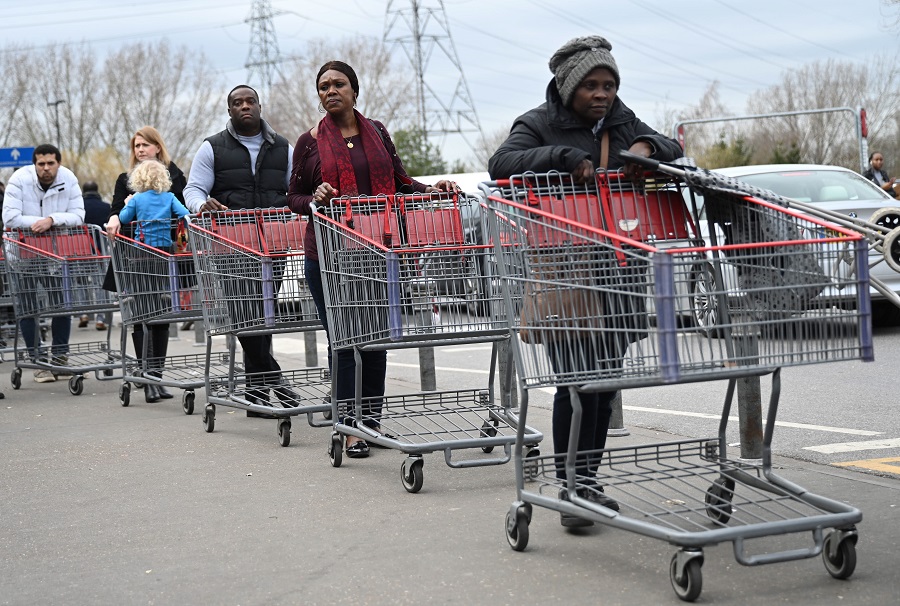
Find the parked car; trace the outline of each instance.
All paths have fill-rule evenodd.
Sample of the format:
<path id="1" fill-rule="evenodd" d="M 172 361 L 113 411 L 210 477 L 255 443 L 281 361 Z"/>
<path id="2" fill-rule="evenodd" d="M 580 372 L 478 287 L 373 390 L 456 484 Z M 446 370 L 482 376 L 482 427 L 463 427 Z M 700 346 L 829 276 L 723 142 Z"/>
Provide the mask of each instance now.
<path id="1" fill-rule="evenodd" d="M 717 169 L 716 172 L 754 186 L 767 189 L 787 198 L 812 205 L 823 210 L 867 221 L 874 217 L 876 223 L 891 226 L 900 219 L 900 210 L 885 213 L 882 209 L 897 206 L 897 202 L 878 187 L 857 173 L 841 167 L 822 165 L 797 164 L 793 165 L 759 165 Z M 692 319 L 697 326 L 713 331 L 719 316 L 716 306 L 717 299 L 708 293 L 722 290 L 716 284 L 711 262 L 698 267 L 696 278 L 691 280 L 689 297 Z M 891 290 L 900 293 L 900 274 L 885 263 L 882 252 L 870 249 L 870 275 L 879 279 Z M 885 297 L 873 288 L 871 292 L 873 301 L 881 302 Z M 853 301 L 856 294 L 847 292 L 837 296 Z M 703 219 L 702 196 L 697 196 L 700 213 Z M 702 238 L 709 244 L 709 233 L 701 233 Z"/>

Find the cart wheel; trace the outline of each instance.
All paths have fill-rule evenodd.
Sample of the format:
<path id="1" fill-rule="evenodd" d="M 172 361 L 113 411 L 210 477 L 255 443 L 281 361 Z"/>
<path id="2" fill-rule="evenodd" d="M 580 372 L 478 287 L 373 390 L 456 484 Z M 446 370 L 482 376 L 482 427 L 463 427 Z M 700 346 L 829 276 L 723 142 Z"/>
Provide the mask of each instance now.
<path id="1" fill-rule="evenodd" d="M 423 485 L 424 479 L 423 467 L 424 463 L 423 459 L 415 457 L 410 457 L 405 459 L 401 466 L 401 480 L 404 488 L 410 493 L 416 493 L 420 491 Z"/>
<path id="2" fill-rule="evenodd" d="M 184 414 L 188 415 L 192 415 L 194 411 L 195 397 L 195 393 L 192 391 L 184 391 L 182 398 L 182 407 Z"/>
<path id="3" fill-rule="evenodd" d="M 537 459 L 541 454 L 539 448 L 530 448 L 525 451 L 523 466 L 523 474 L 525 481 L 534 481 L 539 476 L 540 468 Z"/>
<path id="4" fill-rule="evenodd" d="M 696 264 L 692 270 L 690 278 L 690 293 L 693 319 L 695 325 L 699 328 L 701 333 L 712 338 L 718 338 L 721 333 L 721 328 L 717 326 L 719 322 L 718 299 L 717 294 L 720 290 L 715 278 L 715 273 L 711 264 L 706 262 Z"/>
<path id="5" fill-rule="evenodd" d="M 277 429 L 280 442 L 283 447 L 287 447 L 290 443 L 291 427 L 291 421 L 288 419 L 279 420 Z"/>
<path id="6" fill-rule="evenodd" d="M 515 514 L 508 510 L 506 514 L 506 537 L 511 548 L 515 551 L 523 551 L 527 546 L 529 538 L 529 522 L 528 518 L 523 511 L 517 509 Z"/>
<path id="7" fill-rule="evenodd" d="M 855 546 L 857 535 L 847 535 L 840 539 L 840 533 L 835 531 L 828 534 L 825 539 L 822 554 L 824 564 L 826 569 L 833 578 L 842 580 L 850 577 L 855 570 L 856 564 L 856 551 Z M 833 544 L 836 539 L 840 541 L 833 555 L 831 553 Z"/>
<path id="8" fill-rule="evenodd" d="M 131 384 L 128 382 L 123 382 L 119 388 L 118 393 L 122 406 L 125 407 L 129 406 L 130 400 L 131 388 Z"/>
<path id="9" fill-rule="evenodd" d="M 22 369 L 17 367 L 18 368 L 14 368 L 11 374 L 11 383 L 14 390 L 20 389 L 21 385 Z"/>
<path id="10" fill-rule="evenodd" d="M 205 429 L 207 433 L 211 433 L 214 431 L 215 423 L 215 408 L 212 404 L 208 404 L 204 409 L 204 413 L 202 419 Z"/>
<path id="11" fill-rule="evenodd" d="M 895 271 L 900 272 L 900 228 L 895 228 L 886 235 L 882 244 L 885 260 L 890 267 Z"/>
<path id="12" fill-rule="evenodd" d="M 706 512 L 709 518 L 722 525 L 726 525 L 729 521 L 733 510 L 732 504 L 734 485 L 734 481 L 729 478 L 720 478 L 715 480 L 705 495 Z"/>
<path id="13" fill-rule="evenodd" d="M 72 395 L 77 396 L 81 395 L 83 392 L 83 385 L 84 377 L 81 375 L 74 375 L 69 378 L 68 385 L 69 390 Z"/>
<path id="14" fill-rule="evenodd" d="M 701 570 L 702 562 L 702 558 L 694 558 L 689 560 L 685 563 L 682 577 L 679 581 L 677 577 L 677 564 L 678 554 L 674 554 L 670 564 L 670 580 L 673 588 L 677 596 L 683 601 L 692 602 L 698 598 L 702 590 L 702 575 Z"/>
<path id="15" fill-rule="evenodd" d="M 343 441 L 340 434 L 334 431 L 332 434 L 328 452 L 331 465 L 336 468 L 340 467 L 342 463 L 343 449 Z"/>
<path id="16" fill-rule="evenodd" d="M 872 214 L 868 221 L 881 227 L 888 231 L 892 230 L 900 226 L 900 208 L 885 207 L 877 210 Z"/>
<path id="17" fill-rule="evenodd" d="M 497 435 L 497 431 L 496 426 L 492 424 L 490 420 L 486 420 L 483 424 L 480 431 L 480 437 L 485 438 L 483 437 L 492 438 Z M 495 446 L 482 446 L 482 451 L 487 454 L 492 452 Z"/>

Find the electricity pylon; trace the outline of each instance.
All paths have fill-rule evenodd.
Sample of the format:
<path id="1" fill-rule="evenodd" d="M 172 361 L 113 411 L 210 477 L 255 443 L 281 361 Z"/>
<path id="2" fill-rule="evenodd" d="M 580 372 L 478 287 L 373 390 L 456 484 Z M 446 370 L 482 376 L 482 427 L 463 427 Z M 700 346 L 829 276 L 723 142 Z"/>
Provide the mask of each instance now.
<path id="1" fill-rule="evenodd" d="M 476 144 L 471 140 L 472 134 L 480 137 L 483 133 L 455 47 L 442 0 L 422 0 L 396 1 L 390 0 L 387 5 L 383 40 L 386 44 L 401 46 L 413 68 L 416 81 L 417 127 L 422 131 L 424 138 L 439 136 L 442 143 L 448 134 L 460 134 L 474 152 Z M 428 69 L 433 58 L 442 62 L 437 69 Z"/>

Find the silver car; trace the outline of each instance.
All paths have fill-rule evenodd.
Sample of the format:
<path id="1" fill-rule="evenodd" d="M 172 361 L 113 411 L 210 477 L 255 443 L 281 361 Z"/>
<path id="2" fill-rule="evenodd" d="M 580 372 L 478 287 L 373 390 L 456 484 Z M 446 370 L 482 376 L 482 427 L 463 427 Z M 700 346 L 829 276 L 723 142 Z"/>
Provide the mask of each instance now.
<path id="1" fill-rule="evenodd" d="M 853 171 L 840 167 L 824 165 L 782 164 L 733 167 L 718 169 L 715 172 L 770 191 L 805 205 L 819 217 L 828 220 L 827 214 L 875 223 L 886 228 L 897 227 L 900 223 L 900 209 L 897 202 L 876 185 Z M 707 293 L 720 291 L 717 285 L 708 281 L 715 280 L 711 270 L 691 281 L 689 298 L 693 320 L 700 327 L 713 330 L 718 318 L 716 299 Z M 870 276 L 878 279 L 891 291 L 900 293 L 900 274 L 887 263 L 880 247 L 870 248 Z M 870 290 L 874 302 L 887 303 L 883 294 L 874 288 Z M 698 205 L 702 210 L 702 197 L 697 196 Z M 708 233 L 701 236 L 709 243 Z"/>

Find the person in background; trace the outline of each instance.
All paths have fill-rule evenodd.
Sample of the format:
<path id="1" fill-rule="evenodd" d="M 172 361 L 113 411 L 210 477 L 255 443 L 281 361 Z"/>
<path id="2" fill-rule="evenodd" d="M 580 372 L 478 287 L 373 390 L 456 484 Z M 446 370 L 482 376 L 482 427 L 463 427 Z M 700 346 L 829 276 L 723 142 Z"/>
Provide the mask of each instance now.
<path id="1" fill-rule="evenodd" d="M 292 148 L 285 138 L 277 134 L 261 116 L 261 105 L 257 91 L 246 85 L 238 85 L 227 94 L 227 111 L 229 118 L 225 129 L 207 138 L 201 145 L 194 158 L 185 192 L 185 205 L 193 214 L 207 211 L 240 210 L 262 208 L 281 208 L 287 206 L 287 192 L 291 171 Z M 296 406 L 297 395 L 284 384 L 280 367 L 272 353 L 272 334 L 262 335 L 238 335 L 244 354 L 244 366 L 248 376 L 246 398 L 251 404 L 270 405 L 268 392 L 271 387 L 283 405 Z M 247 417 L 269 416 L 248 410 Z"/>
<path id="2" fill-rule="evenodd" d="M 81 190 L 77 178 L 71 170 L 61 166 L 61 154 L 58 148 L 49 144 L 40 144 L 33 151 L 33 164 L 19 169 L 10 178 L 3 202 L 2 217 L 5 228 L 27 230 L 37 234 L 46 232 L 55 226 L 73 227 L 83 224 L 85 212 Z M 68 363 L 69 343 L 71 328 L 71 316 L 54 316 L 51 321 L 52 343 L 50 353 L 53 366 L 65 367 Z M 34 318 L 23 318 L 20 322 L 23 338 L 32 360 L 38 360 L 39 336 Z M 40 383 L 56 381 L 58 377 L 72 376 L 67 370 L 38 369 L 34 373 L 34 380 Z M 61 290 L 61 277 L 44 276 L 35 279 L 45 281 L 43 285 L 52 297 Z"/>
<path id="3" fill-rule="evenodd" d="M 167 167 L 171 181 L 170 191 L 179 201 L 184 202 L 185 175 L 171 159 L 161 134 L 153 126 L 144 126 L 136 131 L 130 141 L 130 154 L 129 171 L 120 174 L 116 181 L 113 199 L 106 227 L 107 232 L 112 239 L 120 230 L 122 225 L 119 216 L 127 201 L 135 193 L 128 185 L 129 172 L 145 160 L 157 160 Z M 169 335 L 169 324 L 153 324 L 148 326 L 151 341 L 148 345 L 148 359 L 158 359 L 160 367 L 167 354 Z M 132 338 L 137 359 L 141 360 L 144 352 L 144 326 L 138 323 L 134 325 Z M 170 399 L 175 396 L 163 385 L 155 385 L 155 390 L 145 390 L 145 399 L 151 403 L 163 399 Z M 112 267 L 109 268 L 103 287 L 113 292 L 117 290 Z"/>
<path id="4" fill-rule="evenodd" d="M 299 137 L 295 147 L 288 202 L 291 209 L 300 214 L 311 215 L 312 204 L 324 206 L 337 196 L 393 194 L 398 190 L 397 176 L 416 192 L 449 191 L 456 187 L 450 181 L 440 181 L 433 187 L 409 179 L 386 128 L 380 122 L 368 119 L 355 109 L 359 90 L 358 78 L 353 68 L 341 61 L 331 61 L 320 67 L 315 84 L 325 115 L 317 125 Z M 386 351 L 362 351 L 361 355 L 362 365 L 362 398 L 371 398 L 365 424 L 380 434 L 379 418 L 381 409 L 379 400 L 385 393 Z M 309 221 L 304 239 L 305 275 L 322 324 L 328 334 L 326 309 L 313 223 Z M 338 370 L 334 394 L 338 402 L 356 397 L 354 351 L 345 348 L 338 353 Z M 346 447 L 348 457 L 360 459 L 369 455 L 368 442 L 354 436 L 347 436 Z M 329 368 L 333 362 L 329 344 Z"/>
<path id="5" fill-rule="evenodd" d="M 98 226 L 102 229 L 110 213 L 110 204 L 104 201 L 100 195 L 97 183 L 93 181 L 87 181 L 82 185 L 82 190 L 85 212 L 85 224 Z M 95 320 L 95 328 L 100 331 L 107 331 L 107 325 L 111 323 L 112 312 L 97 313 Z M 87 314 L 80 317 L 79 328 L 86 328 L 89 322 L 89 318 Z"/>
<path id="6" fill-rule="evenodd" d="M 611 52 L 611 44 L 602 36 L 587 36 L 572 39 L 555 52 L 548 64 L 554 76 L 547 86 L 545 102 L 516 119 L 506 140 L 489 160 L 489 172 L 492 179 L 503 179 L 530 171 L 541 173 L 553 171 L 568 172 L 578 184 L 592 180 L 597 169 L 623 169 L 628 176 L 637 177 L 644 172 L 638 165 L 624 163 L 618 153 L 623 150 L 662 161 L 670 161 L 682 156 L 682 149 L 677 142 L 659 133 L 638 119 L 619 97 L 620 73 Z M 583 411 L 577 449 L 581 452 L 604 448 L 616 391 L 579 393 Z M 563 463 L 569 444 L 569 434 L 573 411 L 568 387 L 558 387 L 554 397 L 552 427 L 557 477 L 564 482 L 566 475 Z M 595 457 L 589 463 L 580 458 L 575 463 L 579 478 L 578 495 L 617 512 L 620 506 L 593 481 L 599 460 Z M 546 348 L 551 363 L 557 372 L 568 370 L 576 358 L 596 361 L 597 357 L 611 358 L 598 352 L 598 346 L 609 352 L 613 346 L 600 345 L 589 339 L 584 339 L 581 357 L 556 351 L 552 345 Z M 567 527 L 590 526 L 593 522 L 561 512 L 561 524 Z"/>
<path id="7" fill-rule="evenodd" d="M 871 153 L 869 157 L 869 168 L 864 172 L 863 176 L 873 182 L 894 198 L 898 198 L 898 194 L 895 188 L 896 179 L 890 177 L 884 169 L 884 157 L 882 153 L 877 151 Z"/>

